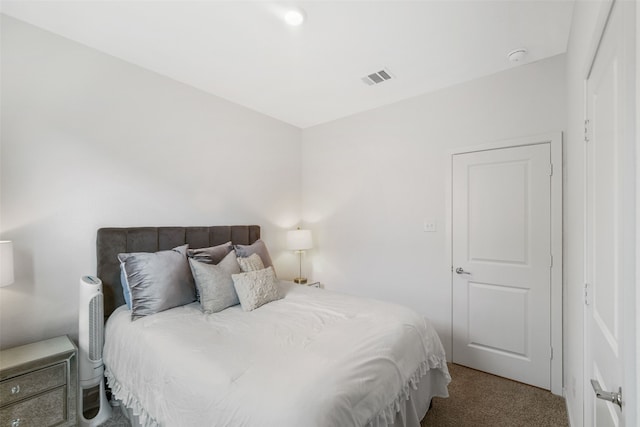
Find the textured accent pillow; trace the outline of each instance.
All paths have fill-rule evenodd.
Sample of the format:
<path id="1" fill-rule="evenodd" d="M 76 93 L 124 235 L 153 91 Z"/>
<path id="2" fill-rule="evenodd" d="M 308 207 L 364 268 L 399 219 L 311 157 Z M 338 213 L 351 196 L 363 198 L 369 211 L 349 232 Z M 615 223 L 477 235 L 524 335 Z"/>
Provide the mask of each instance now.
<path id="1" fill-rule="evenodd" d="M 260 270 L 264 269 L 265 267 L 259 255 L 255 253 L 245 258 L 237 258 L 237 262 L 239 265 L 242 272 L 246 272 Z"/>
<path id="2" fill-rule="evenodd" d="M 259 239 L 251 245 L 235 245 L 234 248 L 235 248 L 237 257 L 241 258 L 245 258 L 255 253 L 259 255 L 265 267 L 274 267 L 266 245 L 263 241 Z"/>
<path id="3" fill-rule="evenodd" d="M 206 248 L 192 249 L 187 250 L 187 256 L 201 262 L 212 264 L 217 264 L 222 261 L 225 257 L 229 253 L 233 250 L 233 246 L 231 241 L 220 245 Z"/>
<path id="4" fill-rule="evenodd" d="M 233 283 L 242 307 L 243 311 L 251 311 L 265 304 L 283 298 L 276 283 L 276 277 L 272 267 L 264 268 L 266 269 L 232 275 Z"/>
<path id="5" fill-rule="evenodd" d="M 151 253 L 124 253 L 118 254 L 118 259 L 122 263 L 131 294 L 132 320 L 193 302 L 195 298 L 195 287 L 186 255 L 188 245 L 183 245 L 170 250 Z"/>
<path id="6" fill-rule="evenodd" d="M 241 272 L 240 267 L 236 259 L 235 251 L 231 251 L 225 258 L 216 265 L 197 261 L 190 258 L 189 262 L 200 297 L 200 303 L 203 311 L 208 314 L 219 312 L 231 306 L 239 304 L 239 300 L 235 290 L 232 275 Z"/>

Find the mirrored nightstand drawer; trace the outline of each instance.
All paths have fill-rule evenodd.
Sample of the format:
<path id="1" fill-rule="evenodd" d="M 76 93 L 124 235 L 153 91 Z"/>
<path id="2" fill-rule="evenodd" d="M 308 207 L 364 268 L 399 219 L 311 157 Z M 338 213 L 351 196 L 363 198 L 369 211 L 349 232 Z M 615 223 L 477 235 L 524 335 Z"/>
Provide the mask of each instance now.
<path id="1" fill-rule="evenodd" d="M 67 419 L 66 406 L 67 391 L 65 386 L 57 388 L 22 401 L 13 404 L 0 409 L 0 427 L 41 427 L 58 425 Z"/>
<path id="2" fill-rule="evenodd" d="M 24 399 L 52 388 L 66 384 L 66 363 L 60 363 L 53 366 L 28 373 L 0 382 L 0 401 L 3 406 L 19 400 Z"/>

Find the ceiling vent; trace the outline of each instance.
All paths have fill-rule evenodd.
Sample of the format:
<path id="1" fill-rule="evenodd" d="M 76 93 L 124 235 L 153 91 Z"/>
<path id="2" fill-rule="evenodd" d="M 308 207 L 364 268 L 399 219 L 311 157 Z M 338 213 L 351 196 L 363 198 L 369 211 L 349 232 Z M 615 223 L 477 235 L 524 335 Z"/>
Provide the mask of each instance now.
<path id="1" fill-rule="evenodd" d="M 368 85 L 373 85 L 382 83 L 388 80 L 392 79 L 392 75 L 388 69 L 384 69 L 368 75 L 362 78 L 362 81 Z"/>

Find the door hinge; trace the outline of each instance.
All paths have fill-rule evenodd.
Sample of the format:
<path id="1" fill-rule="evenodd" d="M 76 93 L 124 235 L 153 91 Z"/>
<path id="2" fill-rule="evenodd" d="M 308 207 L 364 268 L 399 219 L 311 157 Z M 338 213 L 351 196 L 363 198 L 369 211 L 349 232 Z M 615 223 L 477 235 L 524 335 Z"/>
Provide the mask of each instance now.
<path id="1" fill-rule="evenodd" d="M 553 164 L 549 164 L 549 176 L 553 176 Z"/>
<path id="2" fill-rule="evenodd" d="M 590 121 L 587 119 L 585 119 L 584 124 L 584 142 L 587 143 L 589 142 L 589 125 Z"/>
<path id="3" fill-rule="evenodd" d="M 549 256 L 549 266 L 552 267 L 553 267 L 553 256 L 551 253 Z"/>
<path id="4" fill-rule="evenodd" d="M 553 347 L 550 347 L 550 359 L 553 360 Z"/>
<path id="5" fill-rule="evenodd" d="M 584 301 L 585 305 L 590 305 L 589 290 L 589 285 L 590 284 L 586 283 L 584 285 Z"/>

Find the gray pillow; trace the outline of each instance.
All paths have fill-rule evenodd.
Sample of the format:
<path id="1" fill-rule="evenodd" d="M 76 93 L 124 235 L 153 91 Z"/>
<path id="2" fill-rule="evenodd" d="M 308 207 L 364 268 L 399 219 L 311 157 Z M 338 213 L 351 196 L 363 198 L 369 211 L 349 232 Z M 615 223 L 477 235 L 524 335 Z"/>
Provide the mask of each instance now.
<path id="1" fill-rule="evenodd" d="M 264 242 L 260 239 L 251 245 L 235 245 L 234 248 L 235 248 L 237 257 L 244 258 L 248 257 L 255 253 L 259 255 L 265 267 L 274 267 L 267 248 Z"/>
<path id="2" fill-rule="evenodd" d="M 123 290 L 123 294 L 125 301 L 126 304 L 129 310 L 131 310 L 131 295 L 123 262 L 121 262 L 120 265 L 120 275 L 121 285 Z"/>
<path id="3" fill-rule="evenodd" d="M 233 283 L 242 307 L 244 311 L 251 311 L 265 304 L 283 297 L 276 283 L 276 276 L 271 266 L 265 269 L 232 275 Z"/>
<path id="4" fill-rule="evenodd" d="M 232 274 L 240 273 L 240 267 L 236 259 L 235 251 L 231 251 L 225 258 L 216 265 L 200 262 L 190 258 L 189 262 L 198 291 L 200 295 L 200 303 L 203 310 L 207 314 L 219 312 L 231 306 L 239 304 L 239 300 L 235 290 L 232 278 Z"/>
<path id="5" fill-rule="evenodd" d="M 170 250 L 153 253 L 122 253 L 117 255 L 125 272 L 131 295 L 132 320 L 193 302 L 195 298 L 195 288 L 186 255 L 188 245 L 183 245 Z"/>
<path id="6" fill-rule="evenodd" d="M 265 268 L 265 267 L 259 255 L 257 254 L 253 254 L 248 257 L 244 258 L 236 258 L 242 272 L 261 270 Z"/>
<path id="7" fill-rule="evenodd" d="M 187 256 L 201 262 L 212 264 L 218 264 L 227 254 L 233 250 L 233 246 L 231 241 L 220 245 L 206 248 L 192 249 L 187 250 Z"/>

